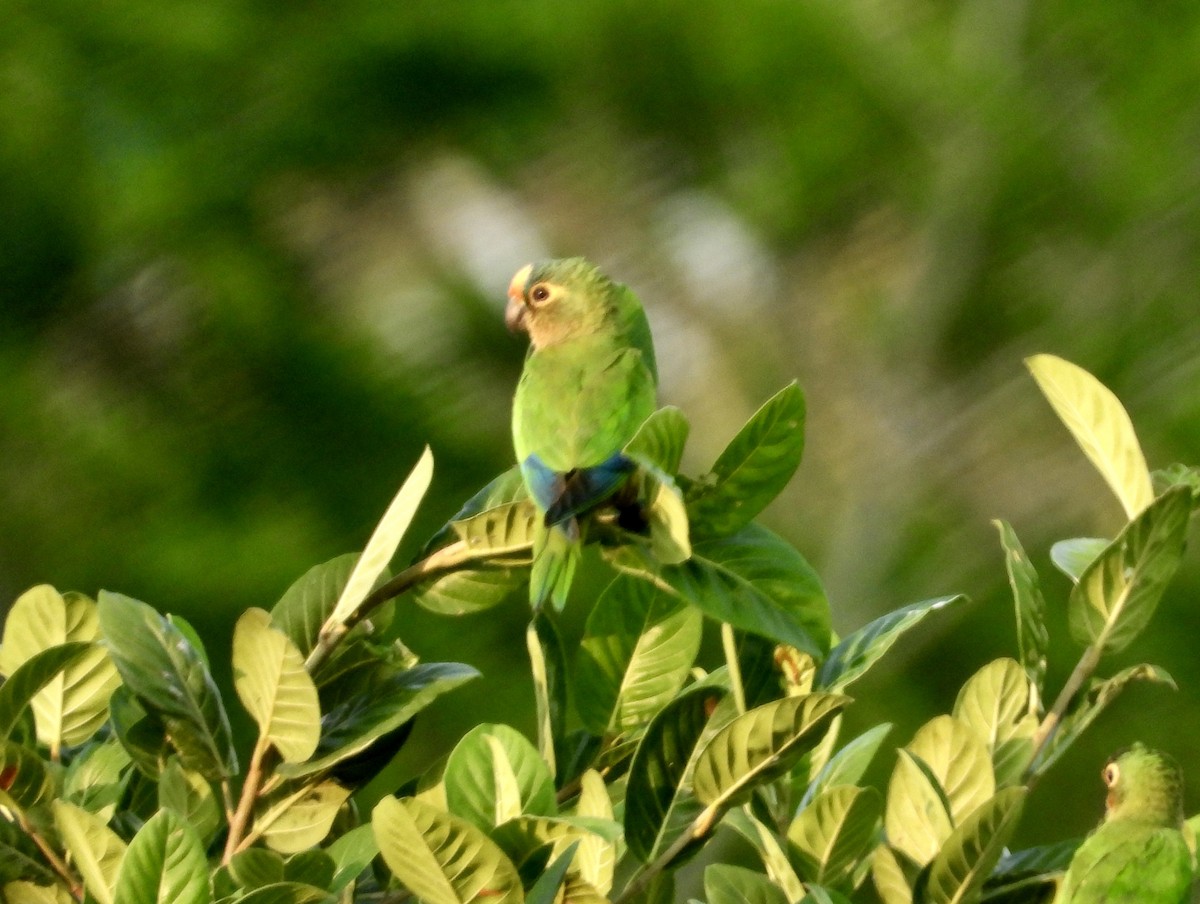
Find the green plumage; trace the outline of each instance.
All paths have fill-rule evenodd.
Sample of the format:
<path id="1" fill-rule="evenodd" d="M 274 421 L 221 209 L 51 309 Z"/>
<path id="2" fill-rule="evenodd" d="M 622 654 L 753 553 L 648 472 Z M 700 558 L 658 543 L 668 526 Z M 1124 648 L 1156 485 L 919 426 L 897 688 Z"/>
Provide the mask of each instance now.
<path id="1" fill-rule="evenodd" d="M 649 328 L 640 302 L 626 287 L 612 282 L 584 259 L 574 258 L 534 264 L 519 271 L 510 285 L 506 321 L 511 329 L 528 332 L 530 348 L 514 399 L 512 424 L 515 450 L 528 490 L 545 517 L 535 542 L 530 594 L 535 608 L 550 598 L 560 609 L 565 601 L 581 545 L 576 517 L 613 495 L 634 468 L 620 451 L 656 407 L 656 366 Z"/>
<path id="2" fill-rule="evenodd" d="M 1183 835 L 1182 775 L 1176 763 L 1168 756 L 1138 744 L 1108 762 L 1102 775 L 1109 790 L 1104 822 L 1077 849 L 1054 904 L 1185 904 L 1190 898 L 1192 879 L 1191 853 Z"/>

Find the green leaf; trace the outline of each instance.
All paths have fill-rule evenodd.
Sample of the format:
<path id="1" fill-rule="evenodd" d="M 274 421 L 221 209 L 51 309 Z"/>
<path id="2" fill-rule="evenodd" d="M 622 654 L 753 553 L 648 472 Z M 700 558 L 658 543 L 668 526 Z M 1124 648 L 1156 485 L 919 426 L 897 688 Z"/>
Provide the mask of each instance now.
<path id="1" fill-rule="evenodd" d="M 848 636 L 830 651 L 818 673 L 815 684 L 816 688 L 835 691 L 841 690 L 868 671 L 904 633 L 921 622 L 930 613 L 967 599 L 962 595 L 953 595 L 918 602 L 881 616 Z"/>
<path id="2" fill-rule="evenodd" d="M 1021 815 L 1026 789 L 1022 787 L 1012 787 L 999 792 L 965 817 L 960 826 L 954 831 L 931 863 L 918 888 L 917 899 L 931 904 L 964 904 L 977 899 L 977 895 L 1016 829 Z"/>
<path id="3" fill-rule="evenodd" d="M 905 749 L 900 749 L 888 786 L 885 814 L 885 830 L 889 845 L 922 866 L 932 860 L 953 830 L 948 802 L 936 779 L 917 757 Z M 889 888 L 895 888 L 894 877 L 890 875 L 891 863 L 876 864 L 876 883 L 878 888 L 881 870 L 887 879 Z"/>
<path id="4" fill-rule="evenodd" d="M 95 743 L 77 751 L 66 771 L 63 782 L 63 798 L 98 816 L 106 822 L 112 817 L 127 788 L 131 771 L 131 757 L 116 739 L 110 739 L 100 743 Z"/>
<path id="5" fill-rule="evenodd" d="M 129 688 L 122 685 L 115 690 L 109 701 L 110 719 L 114 734 L 139 770 L 149 778 L 157 780 L 169 753 L 166 735 L 166 727 L 160 719 L 148 713 Z"/>
<path id="6" fill-rule="evenodd" d="M 562 640 L 551 616 L 544 609 L 535 613 L 526 633 L 526 641 L 529 654 L 537 708 L 539 749 L 553 776 L 558 774 L 556 748 L 565 741 L 566 729 L 568 684 L 566 662 Z"/>
<path id="7" fill-rule="evenodd" d="M 312 567 L 291 585 L 271 610 L 272 623 L 286 634 L 302 655 L 307 656 L 317 644 L 321 627 L 330 616 L 359 558 L 359 553 L 348 553 Z"/>
<path id="8" fill-rule="evenodd" d="M 80 593 L 60 594 L 50 585 L 39 585 L 23 593 L 13 604 L 6 618 L 3 643 L 0 647 L 0 672 L 10 676 L 23 664 L 38 653 L 53 647 L 74 642 L 88 642 L 88 652 L 69 665 L 32 698 L 38 741 L 55 751 L 64 746 L 77 746 L 92 736 L 106 720 L 108 698 L 119 683 L 119 676 L 103 648 L 93 644 L 99 634 L 95 603 Z"/>
<path id="9" fill-rule="evenodd" d="M 625 835 L 630 851 L 643 862 L 649 862 L 676 839 L 703 809 L 689 789 L 695 751 L 713 711 L 725 692 L 717 686 L 698 686 L 689 689 L 665 706 L 651 721 L 637 748 L 630 766 L 625 799 Z"/>
<path id="10" fill-rule="evenodd" d="M 335 863 L 335 874 L 329 886 L 330 891 L 337 893 L 344 889 L 369 867 L 372 861 L 379 853 L 372 826 L 366 823 L 350 830 L 335 840 L 326 850 Z"/>
<path id="11" fill-rule="evenodd" d="M 1027 904 L 1049 904 L 1054 894 L 1054 885 L 1066 871 L 1081 839 L 1072 839 L 1063 842 L 1015 851 L 1003 855 L 984 884 L 985 900 L 1016 904 L 1023 902 Z"/>
<path id="12" fill-rule="evenodd" d="M 695 543 L 689 561 L 659 568 L 650 564 L 625 546 L 610 555 L 615 566 L 632 576 L 655 583 L 694 605 L 711 618 L 798 648 L 817 656 L 823 655 L 830 641 L 829 607 L 818 577 L 800 553 L 776 535 L 754 523 L 734 535 Z"/>
<path id="13" fill-rule="evenodd" d="M 648 462 L 666 474 L 673 475 L 678 473 L 690 428 L 689 422 L 681 410 L 673 406 L 665 406 L 652 413 L 643 423 L 624 449 L 625 454 L 632 458 Z"/>
<path id="14" fill-rule="evenodd" d="M 299 852 L 288 858 L 285 864 L 285 877 L 287 881 L 301 883 L 325 889 L 332 883 L 336 870 L 335 860 L 326 852 L 319 849 L 311 849 Z"/>
<path id="15" fill-rule="evenodd" d="M 334 898 L 325 890 L 302 883 L 285 881 L 256 888 L 236 899 L 237 904 L 333 904 Z"/>
<path id="16" fill-rule="evenodd" d="M 598 819 L 574 816 L 560 817 L 532 816 L 518 816 L 500 824 L 488 834 L 515 864 L 520 868 L 548 847 L 550 857 L 558 856 L 569 847 L 581 845 L 584 840 L 593 840 L 611 844 L 621 837 L 621 825 L 610 819 Z"/>
<path id="17" fill-rule="evenodd" d="M 1077 583 L 1080 577 L 1108 546 L 1111 541 L 1101 538 L 1075 538 L 1056 542 L 1051 546 L 1050 555 L 1053 564 L 1074 583 Z"/>
<path id="18" fill-rule="evenodd" d="M 563 887 L 567 876 L 567 872 L 576 853 L 579 842 L 575 842 L 555 858 L 553 862 L 546 868 L 531 887 L 526 898 L 526 904 L 554 904 L 560 891 Z"/>
<path id="19" fill-rule="evenodd" d="M 786 486 L 800 463 L 804 446 L 805 403 L 803 393 L 793 381 L 770 399 L 752 416 L 717 459 L 711 471 L 689 489 L 686 500 L 694 539 L 705 539 L 732 535 L 748 525 Z"/>
<path id="20" fill-rule="evenodd" d="M 590 832 L 581 839 L 575 862 L 581 877 L 602 894 L 607 895 L 612 889 L 617 857 L 616 839 L 610 840 Z M 597 771 L 588 769 L 579 777 L 580 792 L 575 809 L 575 817 L 583 819 L 610 821 L 614 820 L 614 808 L 604 781 Z"/>
<path id="21" fill-rule="evenodd" d="M 524 897 L 516 868 L 495 843 L 471 823 L 416 800 L 384 797 L 374 809 L 372 819 L 376 839 L 384 861 L 398 880 L 426 904 L 463 904 L 478 900 L 493 904 L 519 904 Z"/>
<path id="22" fill-rule="evenodd" d="M 985 743 L 992 760 L 996 782 L 1001 787 L 1019 782 L 1033 755 L 1033 738 L 1038 726 L 1038 718 L 1030 709 L 1030 685 L 1027 673 L 1014 659 L 1002 658 L 987 664 L 968 680 L 960 690 L 953 711 L 953 716 L 969 727 Z"/>
<path id="23" fill-rule="evenodd" d="M 927 721 L 916 733 L 905 749 L 924 765 L 938 784 L 947 802 L 952 823 L 957 826 L 965 816 L 995 793 L 995 782 L 990 755 L 984 741 L 972 726 L 952 716 L 943 715 Z"/>
<path id="24" fill-rule="evenodd" d="M 70 642 L 48 648 L 33 654 L 12 671 L 7 673 L 8 677 L 0 687 L 0 739 L 10 738 L 23 712 L 44 688 L 53 683 L 63 670 L 81 662 L 90 654 L 95 645 L 85 642 Z"/>
<path id="25" fill-rule="evenodd" d="M 0 742 L 0 806 L 5 806 L 17 812 L 26 812 L 35 807 L 59 796 L 58 772 L 51 769 L 47 763 L 41 759 L 35 751 L 9 740 Z"/>
<path id="26" fill-rule="evenodd" d="M 789 904 L 785 893 L 765 875 L 742 867 L 724 864 L 711 864 L 704 870 L 704 889 L 708 904 Z"/>
<path id="27" fill-rule="evenodd" d="M 101 591 L 98 605 L 101 630 L 106 644 L 126 686 L 136 695 L 143 707 L 165 725 L 168 737 L 187 767 L 215 780 L 226 778 L 238 770 L 227 715 L 215 684 L 198 653 L 175 626 L 148 605 L 115 593 Z"/>
<path id="28" fill-rule="evenodd" d="M 1110 678 L 1093 680 L 1085 694 L 1077 696 L 1032 770 L 1035 775 L 1043 774 L 1122 691 L 1131 681 L 1147 681 L 1166 685 L 1173 690 L 1178 689 L 1174 679 L 1164 670 L 1157 666 L 1149 664 L 1140 664 L 1123 670 Z"/>
<path id="29" fill-rule="evenodd" d="M 0 883 L 7 883 L 17 880 L 28 880 L 43 885 L 50 885 L 56 882 L 59 877 L 47 866 L 43 855 L 34 842 L 16 823 L 0 818 Z"/>
<path id="30" fill-rule="evenodd" d="M 433 471 L 433 457 L 427 447 L 388 507 L 356 563 L 332 612 L 325 625 L 343 625 L 358 609 L 390 562 L 431 482 Z"/>
<path id="31" fill-rule="evenodd" d="M 177 757 L 171 757 L 158 782 L 158 801 L 160 808 L 171 809 L 194 829 L 202 844 L 206 846 L 212 841 L 223 824 L 223 814 L 220 803 L 207 780 L 199 773 L 186 770 Z"/>
<path id="32" fill-rule="evenodd" d="M 113 898 L 121 904 L 208 904 L 213 900 L 208 878 L 208 868 L 203 849 L 191 828 L 171 810 L 163 810 L 146 822 L 130 843 L 120 867 Z M 101 620 L 104 624 L 103 600 L 101 606 Z"/>
<path id="33" fill-rule="evenodd" d="M 270 615 L 265 610 L 250 608 L 239 618 L 234 629 L 232 661 L 235 688 L 246 709 L 258 725 L 261 736 L 269 740 L 285 762 L 303 761 L 314 753 L 320 736 L 320 708 L 316 687 L 305 666 L 303 656 L 285 633 L 272 627 Z"/>
<path id="34" fill-rule="evenodd" d="M 787 834 L 799 873 L 808 882 L 837 886 L 847 882 L 863 857 L 875 844 L 884 801 L 874 788 L 861 788 L 848 785 L 836 785 L 820 794 L 799 812 L 790 825 Z"/>
<path id="35" fill-rule="evenodd" d="M 883 904 L 912 904 L 912 889 L 906 877 L 903 869 L 894 851 L 885 844 L 880 844 L 875 850 L 871 859 L 872 880 L 877 893 Z"/>
<path id="36" fill-rule="evenodd" d="M 775 832 L 751 814 L 749 805 L 729 811 L 724 818 L 722 823 L 742 835 L 756 850 L 766 869 L 768 877 L 776 887 L 782 890 L 787 901 L 800 901 L 805 899 L 806 889 L 797 875 Z"/>
<path id="37" fill-rule="evenodd" d="M 324 715 L 321 738 L 314 758 L 304 763 L 281 764 L 276 770 L 280 775 L 296 778 L 322 771 L 364 750 L 381 737 L 396 729 L 428 706 L 439 696 L 478 676 L 478 672 L 472 667 L 456 663 L 427 663 L 378 677 L 360 688 Z"/>
<path id="38" fill-rule="evenodd" d="M 1190 491 L 1181 487 L 1169 491 L 1144 509 L 1087 568 L 1072 591 L 1069 602 L 1069 624 L 1072 635 L 1079 642 L 1094 645 L 1105 653 L 1118 652 L 1126 647 L 1147 625 L 1166 587 L 1181 562 L 1191 505 Z"/>
<path id="39" fill-rule="evenodd" d="M 280 883 L 284 880 L 285 866 L 283 857 L 278 853 L 261 848 L 249 848 L 234 855 L 224 869 L 238 890 L 243 890 Z"/>
<path id="40" fill-rule="evenodd" d="M 1005 565 L 1015 604 L 1017 638 L 1021 664 L 1037 696 L 1032 702 L 1031 711 L 1040 712 L 1040 700 L 1043 695 L 1049 637 L 1045 621 L 1045 602 L 1039 587 L 1038 575 L 1010 524 L 1002 520 L 994 520 L 1005 555 Z"/>
<path id="41" fill-rule="evenodd" d="M 52 802 L 55 824 L 66 848 L 90 895 L 100 904 L 116 904 L 114 895 L 119 871 L 127 850 L 126 844 L 102 819 L 73 804 L 57 800 Z"/>
<path id="42" fill-rule="evenodd" d="M 1053 355 L 1041 354 L 1026 359 L 1026 364 L 1043 393 L 1089 459 L 1104 478 L 1123 506 L 1128 518 L 1132 519 L 1153 501 L 1154 495 L 1148 468 L 1128 414 L 1115 395 L 1086 370 Z"/>
<path id="43" fill-rule="evenodd" d="M 800 805 L 803 809 L 816 795 L 831 787 L 838 785 L 854 785 L 860 781 L 883 742 L 893 727 L 890 723 L 881 723 L 849 742 L 825 764 L 806 790 Z"/>
<path id="44" fill-rule="evenodd" d="M 548 766 L 531 743 L 521 734 L 507 725 L 482 724 L 467 733 L 449 755 L 443 777 L 449 810 L 485 831 L 507 820 L 523 814 L 549 816 L 556 815 L 554 783 Z"/>
<path id="45" fill-rule="evenodd" d="M 54 883 L 42 885 L 24 881 L 13 881 L 5 884 L 0 890 L 6 904 L 75 904 L 75 900 L 63 885 Z"/>
<path id="46" fill-rule="evenodd" d="M 317 845 L 326 837 L 340 808 L 352 792 L 333 781 L 324 781 L 314 785 L 306 785 L 296 790 L 289 789 L 261 800 L 254 817 L 254 829 L 272 850 L 285 854 L 295 853 Z"/>
<path id="47" fill-rule="evenodd" d="M 786 773 L 800 756 L 818 742 L 834 716 L 850 702 L 850 698 L 838 694 L 812 693 L 771 702 L 749 710 L 718 731 L 698 754 L 692 781 L 694 792 L 702 804 L 726 808 L 747 797 L 754 787 Z"/>
<path id="48" fill-rule="evenodd" d="M 577 709 L 586 729 L 599 736 L 635 734 L 683 687 L 699 649 L 703 618 L 697 610 L 647 582 L 622 574 L 610 583 L 591 610 L 575 664 Z"/>

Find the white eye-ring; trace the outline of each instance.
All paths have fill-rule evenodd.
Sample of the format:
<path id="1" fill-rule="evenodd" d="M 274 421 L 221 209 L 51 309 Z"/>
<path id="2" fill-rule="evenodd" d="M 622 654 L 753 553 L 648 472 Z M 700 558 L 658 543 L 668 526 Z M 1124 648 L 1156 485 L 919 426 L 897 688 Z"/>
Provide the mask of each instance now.
<path id="1" fill-rule="evenodd" d="M 1119 769 L 1116 763 L 1109 763 L 1103 771 L 1102 776 L 1106 786 L 1111 787 L 1115 785 L 1119 777 Z"/>
<path id="2" fill-rule="evenodd" d="M 551 294 L 550 290 L 545 284 L 539 283 L 531 288 L 529 292 L 529 297 L 530 301 L 536 304 L 544 302 L 550 298 Z"/>

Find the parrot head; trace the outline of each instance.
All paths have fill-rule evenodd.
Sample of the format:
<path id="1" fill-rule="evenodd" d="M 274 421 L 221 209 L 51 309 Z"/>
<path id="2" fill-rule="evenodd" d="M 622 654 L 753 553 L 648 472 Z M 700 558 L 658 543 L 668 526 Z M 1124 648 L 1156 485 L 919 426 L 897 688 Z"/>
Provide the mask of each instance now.
<path id="1" fill-rule="evenodd" d="M 515 274 L 509 286 L 505 320 L 510 330 L 527 332 L 533 349 L 545 348 L 577 337 L 597 335 L 613 322 L 614 284 L 595 267 L 582 258 L 567 258 L 526 265 Z"/>
<path id="2" fill-rule="evenodd" d="M 1175 760 L 1166 754 L 1150 749 L 1137 742 L 1132 747 L 1116 755 L 1107 762 L 1101 775 L 1107 788 L 1105 821 L 1128 820 L 1178 828 L 1183 823 L 1183 780 L 1181 771 Z"/>

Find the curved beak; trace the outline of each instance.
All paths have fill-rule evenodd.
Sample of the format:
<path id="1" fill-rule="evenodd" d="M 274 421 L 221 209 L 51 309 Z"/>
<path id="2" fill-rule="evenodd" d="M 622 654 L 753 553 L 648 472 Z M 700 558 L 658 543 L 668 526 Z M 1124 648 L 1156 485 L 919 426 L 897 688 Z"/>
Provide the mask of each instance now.
<path id="1" fill-rule="evenodd" d="M 508 289 L 508 300 L 505 311 L 505 322 L 508 329 L 514 332 L 525 329 L 525 319 L 528 309 L 524 296 L 526 284 L 532 269 L 532 263 L 519 270 L 514 276 Z"/>

